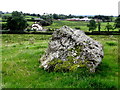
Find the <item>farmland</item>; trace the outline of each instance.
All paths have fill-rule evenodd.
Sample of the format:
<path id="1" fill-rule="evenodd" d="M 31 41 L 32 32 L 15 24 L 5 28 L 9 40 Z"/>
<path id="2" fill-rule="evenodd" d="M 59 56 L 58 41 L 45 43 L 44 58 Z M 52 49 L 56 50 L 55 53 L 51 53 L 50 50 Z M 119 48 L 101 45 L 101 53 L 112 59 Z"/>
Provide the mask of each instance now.
<path id="1" fill-rule="evenodd" d="M 49 26 L 43 26 L 43 28 L 47 29 L 51 28 L 49 29 L 57 29 L 63 26 L 64 25 L 70 26 L 72 28 L 77 28 L 82 30 L 86 32 L 89 32 L 89 27 L 88 29 L 87 24 L 90 22 L 86 21 L 88 22 L 80 21 L 67 21 L 63 19 L 64 20 L 56 20 L 54 19 L 52 24 Z M 28 25 L 30 26 L 35 22 L 33 21 L 29 21 L 30 19 L 35 18 L 41 18 L 37 16 L 24 15 L 26 16 L 24 16 L 27 21 Z M 107 31 L 105 28 L 107 24 L 107 22 L 101 22 L 101 31 Z M 112 17 L 113 21 L 113 22 L 110 22 L 108 23 L 114 27 L 114 20 L 115 22 L 116 17 Z M 2 20 L 2 22 L 0 22 L 0 24 L 6 24 L 6 19 L 4 19 L 0 18 L 0 20 Z M 12 16 L 11 15 L 11 13 L 7 13 L 9 14 L 3 14 L 2 17 Z M 118 31 L 118 29 L 113 29 L 115 30 L 109 30 L 112 31 Z M 98 31 L 98 28 L 97 28 L 93 31 Z"/>
<path id="2" fill-rule="evenodd" d="M 72 28 L 78 28 L 84 31 L 87 31 L 88 33 L 89 29 L 87 26 L 88 22 L 80 21 L 68 21 L 62 20 L 60 21 L 54 20 L 52 25 L 48 26 L 44 26 L 45 29 L 51 28 L 52 29 L 57 29 L 63 26 L 64 25 L 70 26 Z M 101 31 L 107 31 L 105 28 L 107 24 L 107 22 L 102 22 L 101 25 Z M 29 24 L 30 27 L 34 22 L 30 21 L 26 22 Z M 114 23 L 114 22 L 110 22 L 110 23 L 113 27 Z M 118 29 L 113 29 L 115 30 L 109 30 L 112 31 L 118 31 Z M 1 23 L 5 24 L 7 22 L 0 22 Z M 95 31 L 98 31 L 97 27 Z"/>
<path id="3" fill-rule="evenodd" d="M 88 33 L 89 29 L 87 26 L 88 22 L 80 21 L 68 21 L 62 20 L 64 21 L 54 21 L 52 25 L 46 27 L 49 28 L 59 28 L 63 26 L 64 25 L 66 25 L 72 28 L 80 28 L 80 30 L 87 31 Z M 101 31 L 107 31 L 105 28 L 107 24 L 107 22 L 102 22 L 101 25 Z M 110 22 L 111 25 L 114 25 L 114 22 Z M 97 27 L 95 31 L 98 31 Z M 116 28 L 114 31 L 118 31 Z"/>
<path id="4" fill-rule="evenodd" d="M 47 49 L 49 40 L 51 36 L 52 35 L 47 35 L 29 34 L 4 34 L 1 36 L 2 40 L 2 48 L 1 46 L 2 52 L 2 87 L 5 88 L 118 88 L 120 85 L 118 87 L 118 77 L 120 77 L 118 73 L 119 72 L 118 65 L 118 40 L 120 36 L 112 35 L 91 35 L 89 36 L 103 44 L 104 48 L 104 57 L 102 62 L 97 69 L 95 73 L 92 74 L 90 73 L 75 71 L 77 72 L 48 72 L 40 68 L 39 69 L 39 65 L 38 61 L 43 54 L 44 54 L 46 49 Z M 58 25 L 54 25 L 55 23 L 54 22 L 53 27 Z M 74 24 L 73 26 L 70 27 L 74 27 Z"/>

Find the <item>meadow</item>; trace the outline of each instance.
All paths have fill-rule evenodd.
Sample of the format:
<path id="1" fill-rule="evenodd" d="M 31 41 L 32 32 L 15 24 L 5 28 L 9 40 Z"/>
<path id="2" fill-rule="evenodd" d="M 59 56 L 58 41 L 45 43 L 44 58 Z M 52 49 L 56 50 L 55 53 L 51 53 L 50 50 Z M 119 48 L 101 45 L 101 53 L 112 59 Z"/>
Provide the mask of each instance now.
<path id="1" fill-rule="evenodd" d="M 69 21 L 63 20 L 59 21 L 55 20 L 54 22 L 53 20 L 53 24 L 49 26 L 43 28 L 51 28 L 55 29 L 53 28 L 58 29 L 63 26 L 66 25 L 72 28 L 77 28 L 86 32 L 89 32 L 89 27 L 88 29 L 87 24 L 89 24 L 89 22 L 81 21 Z M 106 28 L 107 22 L 101 22 L 101 31 L 106 31 L 108 30 L 104 28 Z M 110 25 L 114 26 L 114 22 L 110 22 Z M 118 31 L 118 29 L 113 29 L 115 30 L 109 30 L 112 31 Z M 97 28 L 93 31 L 98 31 L 98 28 Z M 96 24 L 97 24 L 97 23 L 96 22 Z"/>
<path id="2" fill-rule="evenodd" d="M 103 44 L 104 48 L 104 57 L 101 64 L 98 67 L 95 73 L 81 72 L 78 70 L 74 72 L 48 72 L 38 67 L 40 65 L 38 61 L 43 54 L 44 54 L 46 49 L 47 49 L 49 40 L 51 36 L 52 35 L 48 35 L 28 34 L 2 34 L 0 38 L 2 38 L 2 48 L 1 46 L 2 54 L 2 88 L 116 88 L 120 87 L 119 83 L 118 82 L 118 77 L 120 77 L 118 73 L 120 71 L 118 68 L 118 39 L 120 39 L 120 36 L 112 35 L 91 35 L 89 36 Z"/>

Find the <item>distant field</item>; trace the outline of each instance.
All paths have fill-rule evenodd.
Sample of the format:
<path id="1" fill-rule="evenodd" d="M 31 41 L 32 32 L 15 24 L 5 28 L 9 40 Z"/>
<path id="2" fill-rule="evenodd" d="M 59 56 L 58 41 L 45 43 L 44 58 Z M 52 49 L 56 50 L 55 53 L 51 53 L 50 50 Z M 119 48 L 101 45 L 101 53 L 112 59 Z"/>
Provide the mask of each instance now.
<path id="1" fill-rule="evenodd" d="M 40 18 L 36 16 L 32 16 L 26 15 L 25 18 Z"/>
<path id="2" fill-rule="evenodd" d="M 7 14 L 2 14 L 2 16 L 11 16 L 13 14 L 9 13 Z"/>
<path id="3" fill-rule="evenodd" d="M 6 24 L 8 22 L 0 22 L 0 24 Z"/>
<path id="4" fill-rule="evenodd" d="M 74 21 L 68 21 L 63 20 L 59 21 L 54 21 L 52 25 L 46 27 L 51 28 L 59 28 L 65 25 L 66 25 L 72 28 L 81 28 L 81 30 L 87 30 L 89 28 L 87 26 L 88 22 Z"/>
<path id="5" fill-rule="evenodd" d="M 119 72 L 118 65 L 118 36 L 120 39 L 120 36 L 110 35 L 112 36 L 98 35 L 89 35 L 94 39 L 95 39 L 103 44 L 104 48 L 104 57 L 102 63 L 97 69 L 97 71 L 93 74 L 82 72 L 84 73 L 79 72 L 79 70 L 75 72 L 68 72 L 64 73 L 60 72 L 50 72 L 50 73 L 40 68 L 39 69 L 39 65 L 38 61 L 40 58 L 45 52 L 48 46 L 48 42 L 51 35 L 22 34 L 4 34 L 1 36 L 2 40 L 2 77 L 3 75 L 2 81 L 3 85 L 1 86 L 4 88 L 110 88 L 110 89 L 114 88 L 118 88 L 118 75 L 119 77 L 118 70 Z M 120 89 L 120 84 L 119 87 Z"/>
<path id="6" fill-rule="evenodd" d="M 62 21 L 54 21 L 52 25 L 46 27 L 51 28 L 59 28 L 65 25 L 66 25 L 72 28 L 79 28 L 84 31 L 89 31 L 89 27 L 88 29 L 87 24 L 90 22 L 78 21 L 68 21 L 62 20 L 64 21 L 60 20 Z M 106 30 L 105 29 L 106 24 L 107 26 L 107 22 L 101 22 L 101 31 L 108 31 Z M 114 25 L 114 22 L 110 22 L 111 25 Z M 98 29 L 97 27 L 95 31 L 98 31 Z M 118 31 L 116 28 L 114 31 Z M 111 30 L 110 29 L 110 31 L 111 31 Z"/>
<path id="7" fill-rule="evenodd" d="M 28 23 L 30 27 L 31 25 L 35 23 L 33 22 L 28 21 L 27 23 Z"/>

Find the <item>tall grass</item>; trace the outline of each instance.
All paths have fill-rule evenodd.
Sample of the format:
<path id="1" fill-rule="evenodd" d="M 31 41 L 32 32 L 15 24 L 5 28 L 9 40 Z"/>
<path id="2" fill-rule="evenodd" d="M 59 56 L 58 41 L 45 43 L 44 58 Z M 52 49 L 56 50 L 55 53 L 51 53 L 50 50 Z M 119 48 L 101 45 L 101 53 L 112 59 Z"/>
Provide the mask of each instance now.
<path id="1" fill-rule="evenodd" d="M 75 72 L 48 72 L 40 68 L 39 69 L 39 65 L 38 61 L 43 54 L 44 54 L 47 47 L 48 47 L 48 44 L 49 38 L 52 36 L 48 35 L 38 35 L 28 34 L 30 35 L 24 34 L 3 34 L 2 37 L 2 77 L 2 87 L 5 88 L 112 88 L 118 88 L 120 85 L 118 87 L 118 56 L 117 50 L 118 52 L 118 46 L 117 37 L 119 36 L 113 36 L 93 35 L 89 36 L 97 40 L 103 44 L 104 48 L 104 57 L 101 64 L 100 64 L 95 73 L 80 72 L 79 70 Z M 109 45 L 108 42 L 111 43 L 111 42 L 115 44 L 113 45 Z M 31 40 L 33 40 L 33 43 L 31 43 Z"/>

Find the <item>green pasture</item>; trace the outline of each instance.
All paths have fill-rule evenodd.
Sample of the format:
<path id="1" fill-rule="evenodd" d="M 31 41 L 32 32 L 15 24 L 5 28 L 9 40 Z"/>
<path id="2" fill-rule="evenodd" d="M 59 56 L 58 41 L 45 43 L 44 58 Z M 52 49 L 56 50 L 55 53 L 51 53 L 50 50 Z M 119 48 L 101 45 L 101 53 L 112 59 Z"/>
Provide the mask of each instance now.
<path id="1" fill-rule="evenodd" d="M 89 28 L 87 26 L 88 22 L 84 22 L 76 21 L 64 21 L 66 20 L 56 21 L 57 20 L 53 21 L 53 24 L 49 26 L 46 27 L 51 28 L 59 28 L 65 25 L 66 25 L 72 28 L 80 28 L 82 30 L 87 30 Z"/>
<path id="2" fill-rule="evenodd" d="M 40 18 L 36 16 L 32 16 L 26 15 L 25 18 Z"/>
<path id="3" fill-rule="evenodd" d="M 0 22 L 0 24 L 6 24 L 8 22 Z"/>
<path id="4" fill-rule="evenodd" d="M 88 29 L 87 24 L 90 22 L 78 21 L 64 21 L 66 20 L 56 21 L 57 20 L 53 21 L 53 24 L 49 26 L 46 27 L 49 28 L 59 28 L 65 25 L 66 25 L 72 28 L 79 28 L 84 31 L 89 31 L 89 27 Z M 105 28 L 107 24 L 107 22 L 101 22 L 101 31 L 107 31 Z M 114 22 L 110 22 L 110 25 L 114 26 Z M 118 29 L 113 29 L 115 30 L 109 30 L 112 31 L 118 31 Z M 97 27 L 96 30 L 93 31 L 98 31 L 98 29 Z"/>
<path id="5" fill-rule="evenodd" d="M 33 23 L 34 25 L 34 22 L 30 21 L 26 22 L 30 25 L 28 26 L 32 26 Z"/>
<path id="6" fill-rule="evenodd" d="M 78 70 L 74 72 L 48 72 L 38 67 L 40 65 L 38 61 L 45 52 L 48 46 L 48 42 L 51 36 L 52 35 L 48 35 L 28 34 L 3 34 L 0 38 L 2 38 L 2 47 L 0 48 L 2 51 L 2 87 L 5 88 L 109 88 L 111 89 L 120 87 L 120 84 L 118 87 L 118 77 L 120 77 L 118 73 L 119 69 L 118 68 L 118 38 L 120 38 L 120 36 L 110 35 L 111 36 L 99 35 L 91 35 L 89 36 L 96 40 L 103 44 L 104 50 L 104 57 L 101 64 L 98 67 L 95 73 L 91 73 L 81 72 Z"/>
<path id="7" fill-rule="evenodd" d="M 11 16 L 13 14 L 9 13 L 5 13 L 7 14 L 2 14 L 2 16 Z"/>

